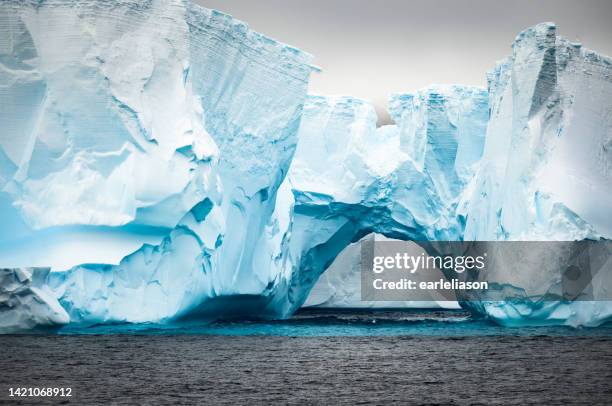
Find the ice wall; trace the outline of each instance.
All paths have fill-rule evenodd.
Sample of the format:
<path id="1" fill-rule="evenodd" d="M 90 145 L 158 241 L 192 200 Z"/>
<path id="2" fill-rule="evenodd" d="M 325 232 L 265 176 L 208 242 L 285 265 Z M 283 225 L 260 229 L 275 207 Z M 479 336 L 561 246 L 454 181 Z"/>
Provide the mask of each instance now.
<path id="1" fill-rule="evenodd" d="M 52 266 L 49 282 L 73 322 L 153 321 L 181 315 L 210 298 L 223 295 L 259 294 L 276 282 L 265 264 L 268 240 L 266 236 L 277 189 L 286 174 L 297 142 L 297 130 L 311 66 L 309 55 L 250 30 L 247 25 L 224 14 L 178 0 L 164 2 L 47 0 L 22 2 L 12 1 L 0 3 L 0 122 L 0 212 L 5 226 L 0 231 L 0 262 L 5 266 Z"/>
<path id="2" fill-rule="evenodd" d="M 612 190 L 612 60 L 557 36 L 555 24 L 545 23 L 528 29 L 518 35 L 513 45 L 513 54 L 488 74 L 491 116 L 488 126 L 483 158 L 467 199 L 465 240 L 579 241 L 585 239 L 612 238 L 612 220 L 611 215 Z M 528 299 L 514 303 L 486 303 L 478 309 L 501 323 L 509 325 L 541 324 L 598 325 L 612 317 L 612 305 L 605 287 L 611 286 L 610 263 L 591 281 L 597 301 L 564 303 L 539 300 L 543 295 L 554 289 L 561 279 L 564 271 L 563 260 L 568 252 L 550 253 L 534 275 L 531 268 L 516 266 L 503 268 L 503 273 L 488 275 L 492 279 L 523 290 Z"/>
<path id="3" fill-rule="evenodd" d="M 0 117 L 4 125 L 0 140 L 2 169 L 0 179 L 2 216 L 8 224 L 0 233 L 0 239 L 7 242 L 0 251 L 3 264 L 12 266 L 37 265 L 65 268 L 84 262 L 116 263 L 125 255 L 146 242 L 157 241 L 208 193 L 213 161 L 217 159 L 217 145 L 204 127 L 203 111 L 188 74 L 190 66 L 190 30 L 185 18 L 185 10 L 180 2 L 150 3 L 132 1 L 118 3 L 86 2 L 77 5 L 68 1 L 9 2 L 1 4 L 2 67 L 0 95 L 3 107 Z M 193 158 L 185 150 L 195 151 Z M 29 251 L 37 251 L 33 259 Z"/>
<path id="4" fill-rule="evenodd" d="M 611 181 L 612 155 L 612 104 L 609 96 L 612 89 L 612 60 L 557 36 L 555 24 L 547 23 L 538 25 L 519 34 L 513 45 L 513 55 L 501 62 L 488 74 L 491 115 L 487 131 L 487 139 L 480 170 L 475 180 L 474 195 L 471 199 L 465 239 L 518 239 L 571 240 L 612 236 L 612 220 L 608 214 L 612 197 Z"/>

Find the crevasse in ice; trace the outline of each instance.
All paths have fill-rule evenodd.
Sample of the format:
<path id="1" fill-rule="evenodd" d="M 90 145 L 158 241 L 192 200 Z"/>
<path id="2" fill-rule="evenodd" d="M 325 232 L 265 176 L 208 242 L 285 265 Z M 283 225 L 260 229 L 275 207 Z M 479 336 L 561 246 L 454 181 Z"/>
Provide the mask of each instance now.
<path id="1" fill-rule="evenodd" d="M 48 0 L 26 2 L 8 1 L 0 4 L 0 215 L 0 265 L 8 268 L 1 273 L 0 326 L 1 331 L 75 323 L 163 321 L 193 317 L 214 319 L 229 314 L 287 317 L 304 303 L 314 283 L 343 249 L 371 232 L 406 240 L 577 240 L 612 236 L 609 211 L 612 158 L 610 60 L 556 36 L 554 25 L 544 23 L 519 34 L 510 57 L 489 73 L 489 91 L 467 86 L 433 86 L 415 93 L 392 95 L 388 106 L 396 124 L 377 128 L 372 104 L 354 97 L 306 96 L 311 56 L 259 34 L 229 16 L 181 0 L 153 3 L 134 0 L 112 2 Z M 513 304 L 482 299 L 464 306 L 506 325 L 543 324 L 597 325 L 610 318 L 612 307 L 606 302 Z M 517 268 L 499 277 L 512 280 L 516 287 L 539 293 L 556 280 L 554 266 L 536 278 Z M 51 271 L 25 269 L 34 266 L 51 267 Z"/>

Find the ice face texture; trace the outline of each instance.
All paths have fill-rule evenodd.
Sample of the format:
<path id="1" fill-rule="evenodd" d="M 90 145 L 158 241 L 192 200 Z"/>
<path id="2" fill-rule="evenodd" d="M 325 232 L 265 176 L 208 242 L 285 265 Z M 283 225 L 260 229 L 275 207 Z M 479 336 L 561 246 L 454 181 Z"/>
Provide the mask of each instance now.
<path id="1" fill-rule="evenodd" d="M 16 269 L 0 268 L 0 332 L 5 333 L 17 332 L 35 328 L 50 328 L 65 325 L 71 320 L 63 307 L 59 304 L 54 293 L 47 284 L 49 269 L 40 268 L 34 269 L 28 268 Z"/>
<path id="2" fill-rule="evenodd" d="M 377 128 L 372 104 L 352 97 L 306 96 L 311 56 L 250 30 L 247 25 L 224 14 L 195 6 L 187 1 L 78 1 L 49 0 L 0 3 L 0 210 L 0 264 L 8 268 L 1 273 L 0 331 L 83 323 L 166 321 L 187 318 L 214 319 L 228 314 L 286 318 L 304 304 L 313 285 L 344 248 L 373 232 L 403 240 L 577 240 L 612 236 L 609 211 L 612 160 L 611 61 L 556 36 L 553 24 L 541 24 L 518 35 L 512 55 L 489 75 L 489 91 L 467 86 L 433 86 L 412 94 L 393 94 L 388 107 L 396 124 Z M 612 317 L 610 302 L 541 303 L 529 301 L 511 304 L 483 297 L 463 306 L 505 325 L 544 324 L 597 325 Z M 498 281 L 539 297 L 559 279 L 555 262 L 535 276 L 515 267 L 499 271 Z M 336 283 L 330 273 L 335 303 L 348 303 L 355 294 L 333 285 L 352 278 L 344 273 Z M 32 266 L 51 267 L 51 271 L 27 269 Z"/>

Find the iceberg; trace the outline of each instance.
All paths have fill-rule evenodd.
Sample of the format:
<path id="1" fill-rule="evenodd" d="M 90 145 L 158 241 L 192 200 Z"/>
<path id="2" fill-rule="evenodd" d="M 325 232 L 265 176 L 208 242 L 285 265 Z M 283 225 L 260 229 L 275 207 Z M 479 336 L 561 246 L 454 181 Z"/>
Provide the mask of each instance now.
<path id="1" fill-rule="evenodd" d="M 609 215 L 612 199 L 612 128 L 609 123 L 612 116 L 612 60 L 558 36 L 554 23 L 543 23 L 519 33 L 514 43 L 512 55 L 499 63 L 488 75 L 491 117 L 488 124 L 485 147 L 478 171 L 468 189 L 464 213 L 467 221 L 464 239 L 486 241 L 510 240 L 515 241 L 559 241 L 610 240 L 612 236 L 612 219 Z M 549 262 L 542 262 L 535 276 L 528 267 L 504 267 L 489 276 L 494 280 L 511 283 L 512 287 L 524 289 L 528 299 L 520 302 L 494 301 L 471 302 L 473 306 L 503 325 L 548 324 L 565 324 L 575 326 L 598 325 L 612 318 L 612 304 L 609 293 L 611 269 L 610 256 L 600 270 L 591 264 L 591 272 L 600 271 L 591 282 L 594 301 L 541 301 L 542 296 L 562 280 L 564 269 L 559 258 L 566 258 L 568 246 L 561 244 L 555 252 L 548 252 Z"/>
<path id="2" fill-rule="evenodd" d="M 490 73 L 488 90 L 472 86 L 434 85 L 416 92 L 390 95 L 389 110 L 395 124 L 378 128 L 372 103 L 349 96 L 306 95 L 312 56 L 251 30 L 246 24 L 223 13 L 202 8 L 186 0 L 148 2 L 137 0 L 68 2 L 64 0 L 8 1 L 0 3 L 0 214 L 3 220 L 0 244 L 0 332 L 76 324 L 127 322 L 161 322 L 193 318 L 211 320 L 227 316 L 287 317 L 305 304 L 349 306 L 356 301 L 355 266 L 332 264 L 355 261 L 341 252 L 374 232 L 390 239 L 414 241 L 571 241 L 611 239 L 610 217 L 612 152 L 611 60 L 558 37 L 553 24 L 540 24 L 518 35 L 511 54 Z M 507 326 L 539 324 L 598 325 L 612 318 L 612 304 L 604 300 L 585 302 L 538 302 L 558 280 L 560 270 L 552 263 L 535 277 L 525 269 L 499 267 L 493 276 L 501 283 L 529 293 L 529 301 L 498 301 L 486 296 L 459 301 L 463 307 Z M 610 272 L 600 272 L 593 285 L 610 286 Z M 594 297 L 606 298 L 603 287 Z"/>
<path id="3" fill-rule="evenodd" d="M 246 24 L 220 12 L 205 9 L 184 0 L 155 3 L 134 0 L 117 2 L 91 1 L 74 3 L 58 0 L 24 2 L 10 1 L 0 4 L 0 91 L 2 131 L 0 138 L 0 212 L 6 225 L 0 232 L 0 262 L 7 267 L 39 266 L 52 267 L 47 282 L 74 323 L 157 321 L 177 317 L 211 297 L 261 293 L 273 280 L 266 269 L 253 261 L 254 253 L 267 249 L 266 232 L 275 201 L 276 192 L 288 169 L 297 141 L 297 134 L 310 71 L 310 55 L 250 30 Z"/>
<path id="4" fill-rule="evenodd" d="M 222 189 L 227 197 L 225 212 L 256 195 L 272 195 L 290 160 L 310 68 L 310 56 L 252 31 L 245 24 L 219 12 L 210 11 L 180 0 L 156 4 L 139 1 L 105 2 L 83 2 L 77 9 L 65 1 L 2 2 L 3 69 L 0 73 L 3 123 L 0 183 L 2 190 L 2 215 L 10 227 L 3 228 L 0 240 L 20 241 L 2 252 L 2 263 L 14 266 L 33 259 L 16 251 L 37 249 L 36 264 L 61 269 L 87 262 L 117 263 L 144 243 L 159 243 L 193 207 L 207 198 L 218 207 Z M 83 245 L 99 247 L 88 250 Z"/>

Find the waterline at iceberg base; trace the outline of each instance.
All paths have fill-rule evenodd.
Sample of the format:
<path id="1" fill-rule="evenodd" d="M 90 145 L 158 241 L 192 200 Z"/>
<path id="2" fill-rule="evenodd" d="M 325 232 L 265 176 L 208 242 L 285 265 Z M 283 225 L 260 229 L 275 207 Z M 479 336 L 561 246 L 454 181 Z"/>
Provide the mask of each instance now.
<path id="1" fill-rule="evenodd" d="M 412 241 L 576 241 L 612 238 L 612 60 L 557 36 L 554 23 L 539 24 L 518 34 L 510 55 L 488 74 L 488 90 L 467 86 L 432 86 L 412 94 L 390 94 L 389 111 L 396 124 L 376 128 L 376 115 L 370 102 L 350 97 L 307 95 L 308 78 L 314 69 L 310 55 L 250 30 L 247 25 L 227 15 L 178 0 L 156 3 L 132 0 L 118 2 L 45 0 L 33 2 L 4 1 L 0 6 L 0 207 L 0 332 L 67 325 L 160 322 L 240 316 L 287 318 L 303 305 L 316 281 L 343 249 L 371 233 Z M 559 282 L 561 269 L 550 266 L 534 275 L 529 269 L 507 266 L 495 278 L 526 294 L 521 301 L 492 300 L 485 296 L 461 303 L 470 312 L 508 326 L 541 325 L 597 326 L 612 319 L 612 302 L 605 300 L 612 276 L 610 259 L 591 287 L 596 301 L 540 301 Z"/>

